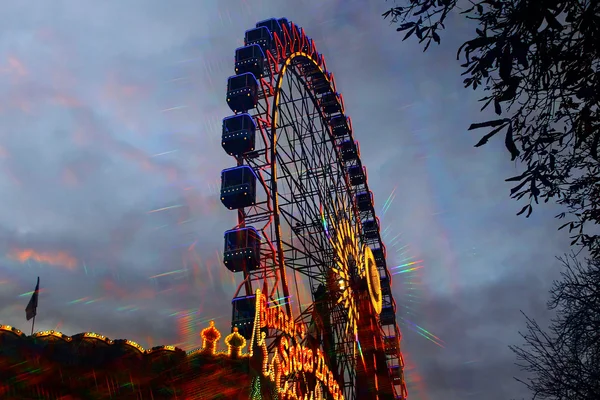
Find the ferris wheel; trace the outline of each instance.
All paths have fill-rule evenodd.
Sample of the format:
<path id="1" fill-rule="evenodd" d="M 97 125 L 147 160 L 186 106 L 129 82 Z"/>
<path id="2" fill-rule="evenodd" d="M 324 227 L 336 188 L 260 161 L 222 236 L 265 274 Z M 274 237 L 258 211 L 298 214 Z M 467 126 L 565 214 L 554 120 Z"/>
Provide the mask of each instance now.
<path id="1" fill-rule="evenodd" d="M 301 339 L 306 345 L 321 349 L 324 358 L 345 399 L 405 399 L 407 395 L 403 372 L 404 363 L 400 349 L 401 334 L 396 321 L 396 307 L 391 288 L 391 276 L 386 265 L 386 249 L 383 243 L 371 193 L 350 118 L 346 115 L 342 96 L 337 91 L 333 75 L 328 69 L 324 58 L 302 28 L 284 18 L 261 21 L 245 32 L 244 46 L 235 50 L 235 75 L 228 78 L 226 101 L 234 114 L 223 119 L 222 148 L 236 160 L 236 165 L 222 171 L 220 198 L 225 207 L 237 211 L 238 225 L 225 232 L 224 264 L 232 272 L 241 274 L 241 283 L 233 299 L 232 326 L 249 339 L 252 334 L 256 305 L 255 293 L 258 288 L 266 295 L 269 307 L 280 307 L 306 329 L 307 334 Z M 268 352 L 277 352 L 278 336 L 267 328 Z M 307 379 L 297 372 L 283 378 L 296 384 Z"/>

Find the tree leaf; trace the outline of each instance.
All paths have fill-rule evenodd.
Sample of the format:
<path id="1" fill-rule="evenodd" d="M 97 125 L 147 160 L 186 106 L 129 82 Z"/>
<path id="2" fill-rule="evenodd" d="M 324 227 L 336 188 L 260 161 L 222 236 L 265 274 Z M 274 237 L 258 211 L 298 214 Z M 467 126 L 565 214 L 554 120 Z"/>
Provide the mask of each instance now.
<path id="1" fill-rule="evenodd" d="M 475 50 L 486 46 L 494 42 L 498 39 L 487 37 L 477 37 L 477 38 L 466 42 L 461 45 L 457 52 L 457 60 L 464 48 L 465 53 L 467 60 L 469 57 L 469 53 Z"/>
<path id="2" fill-rule="evenodd" d="M 477 123 L 471 124 L 468 130 L 481 129 L 479 128 L 489 127 L 493 127 L 498 126 L 510 121 L 509 119 L 505 118 L 501 119 L 500 119 L 488 121 L 481 123 Z"/>
<path id="3" fill-rule="evenodd" d="M 496 134 L 501 130 L 503 129 L 505 125 L 504 125 L 495 129 L 480 139 L 480 141 L 473 147 L 479 147 L 487 143 L 491 137 L 492 137 Z"/>
<path id="4" fill-rule="evenodd" d="M 569 222 L 568 222 L 564 224 L 559 227 L 558 230 L 562 230 L 563 229 L 571 223 Z"/>
<path id="5" fill-rule="evenodd" d="M 533 211 L 533 207 L 530 205 L 527 213 L 526 218 L 529 218 L 531 215 Z"/>
<path id="6" fill-rule="evenodd" d="M 417 25 L 416 28 L 415 32 L 418 39 L 422 40 L 423 38 L 423 31 L 420 26 Z"/>
<path id="7" fill-rule="evenodd" d="M 530 174 L 530 172 L 529 171 L 525 171 L 523 174 L 509 178 L 505 179 L 505 182 L 515 182 L 520 181 L 524 178 Z"/>
<path id="8" fill-rule="evenodd" d="M 415 31 L 416 29 L 416 25 L 412 27 L 413 28 L 409 30 L 405 36 L 404 35 L 403 41 L 410 37 Z"/>
<path id="9" fill-rule="evenodd" d="M 532 207 L 530 204 L 525 205 L 516 215 L 518 216 L 521 215 L 528 209 Z"/>
<path id="10" fill-rule="evenodd" d="M 415 26 L 417 24 L 414 22 L 409 22 L 402 24 L 395 30 L 398 31 L 403 31 Z"/>
<path id="11" fill-rule="evenodd" d="M 530 181 L 529 177 L 528 179 L 527 179 L 523 181 L 519 184 L 511 189 L 510 193 L 513 195 L 519 191 L 520 189 L 524 187 L 524 185 Z"/>
<path id="12" fill-rule="evenodd" d="M 514 142 L 512 124 L 509 124 L 506 134 L 505 139 L 505 145 L 507 149 L 511 154 L 511 161 L 513 161 L 520 155 L 520 151 L 517 148 Z"/>
<path id="13" fill-rule="evenodd" d="M 536 202 L 537 204 L 538 200 L 538 197 L 540 193 L 540 191 L 536 184 L 536 180 L 535 179 L 531 179 L 530 182 L 530 190 L 531 194 Z"/>
<path id="14" fill-rule="evenodd" d="M 500 103 L 498 100 L 499 99 L 494 99 L 494 102 L 495 112 L 497 115 L 501 115 L 502 111 Z"/>
<path id="15" fill-rule="evenodd" d="M 413 14 L 416 16 L 424 13 L 431 8 L 434 3 L 432 2 L 425 2 L 422 7 L 422 8 Z"/>
<path id="16" fill-rule="evenodd" d="M 429 47 L 430 47 L 431 41 L 432 40 L 428 40 L 424 49 L 423 52 L 426 52 Z"/>

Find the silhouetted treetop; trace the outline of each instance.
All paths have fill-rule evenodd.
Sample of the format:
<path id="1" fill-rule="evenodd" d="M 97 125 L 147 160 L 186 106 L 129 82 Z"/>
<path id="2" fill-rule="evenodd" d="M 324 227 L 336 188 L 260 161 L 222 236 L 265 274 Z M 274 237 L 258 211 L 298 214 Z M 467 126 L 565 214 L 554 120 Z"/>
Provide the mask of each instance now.
<path id="1" fill-rule="evenodd" d="M 561 228 L 568 227 L 572 234 L 573 244 L 585 247 L 596 257 L 600 257 L 600 236 L 596 227 L 600 220 L 600 2 L 596 0 L 499 0 L 469 1 L 466 8 L 455 0 L 407 0 L 396 2 L 397 6 L 382 15 L 399 24 L 398 31 L 405 32 L 404 40 L 415 35 L 427 50 L 432 41 L 441 43 L 440 33 L 448 16 L 457 11 L 476 24 L 475 37 L 459 47 L 457 57 L 464 60 L 464 86 L 485 91 L 482 110 L 491 106 L 499 118 L 470 125 L 469 130 L 484 128 L 489 130 L 475 146 L 480 147 L 501 132 L 512 160 L 519 160 L 523 168 L 522 173 L 506 180 L 515 183 L 510 196 L 519 200 L 526 196 L 529 201 L 517 214 L 531 215 L 534 202 L 554 200 L 566 207 L 567 213 L 558 214 L 558 218 L 570 217 Z"/>
<path id="2" fill-rule="evenodd" d="M 511 350 L 517 355 L 518 365 L 525 371 L 530 373 L 529 379 L 519 381 L 525 384 L 532 392 L 535 398 L 544 399 L 567 400 L 575 399 L 588 400 L 600 399 L 600 260 L 585 260 L 584 265 L 573 256 L 561 259 L 565 269 L 560 280 L 555 282 L 551 291 L 551 299 L 548 304 L 548 308 L 557 312 L 547 331 L 541 328 L 538 323 L 531 318 L 527 318 L 527 333 L 521 335 L 525 341 L 525 346 L 511 346 Z"/>

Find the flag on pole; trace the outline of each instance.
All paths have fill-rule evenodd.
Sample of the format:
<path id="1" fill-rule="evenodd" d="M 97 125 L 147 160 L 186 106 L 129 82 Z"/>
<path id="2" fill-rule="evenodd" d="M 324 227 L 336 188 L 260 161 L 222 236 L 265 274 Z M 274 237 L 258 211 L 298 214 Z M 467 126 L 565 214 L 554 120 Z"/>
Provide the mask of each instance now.
<path id="1" fill-rule="evenodd" d="M 36 315 L 38 303 L 39 289 L 39 276 L 37 279 L 37 283 L 33 294 L 26 308 L 26 317 L 27 321 L 28 321 L 35 317 Z"/>

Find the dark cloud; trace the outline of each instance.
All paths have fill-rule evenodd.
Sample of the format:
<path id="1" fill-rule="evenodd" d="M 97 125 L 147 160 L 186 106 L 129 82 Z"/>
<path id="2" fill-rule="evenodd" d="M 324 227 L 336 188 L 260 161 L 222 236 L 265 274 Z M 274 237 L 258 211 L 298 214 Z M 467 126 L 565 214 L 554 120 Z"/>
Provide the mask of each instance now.
<path id="1" fill-rule="evenodd" d="M 235 224 L 235 215 L 221 207 L 216 196 L 220 170 L 233 164 L 219 146 L 220 120 L 231 113 L 224 103 L 226 78 L 233 73 L 233 50 L 241 45 L 244 32 L 260 19 L 284 15 L 302 25 L 327 59 L 351 116 L 387 240 L 390 266 L 420 260 L 421 270 L 394 275 L 394 290 L 404 333 L 411 398 L 451 400 L 468 397 L 494 400 L 525 397 L 523 389 L 511 379 L 516 372 L 508 345 L 520 341 L 516 331 L 524 326 L 519 309 L 545 321 L 546 291 L 558 268 L 554 256 L 568 248 L 565 235 L 556 232 L 555 206 L 543 205 L 528 220 L 514 216 L 520 205 L 508 199 L 509 186 L 502 181 L 516 172 L 499 140 L 474 150 L 479 135 L 465 130 L 471 122 L 485 118 L 479 114 L 478 94 L 463 90 L 454 50 L 473 30 L 461 17 L 450 17 L 443 43 L 424 54 L 416 43 L 402 39 L 380 16 L 388 4 L 372 1 L 182 1 L 171 4 L 159 1 L 109 2 L 75 2 L 66 0 L 26 7 L 15 3 L 4 5 L 0 23 L 0 193 L 0 321 L 28 330 L 23 311 L 38 274 L 43 286 L 36 326 L 40 329 L 59 329 L 68 334 L 94 330 L 112 338 L 131 338 L 144 346 L 168 343 L 198 347 L 198 332 L 213 317 L 221 329 L 227 329 L 236 282 L 219 262 L 223 232 Z M 395 197 L 384 216 L 384 202 L 395 188 Z M 443 348 L 426 339 L 425 331 L 443 341 Z"/>
<path id="2" fill-rule="evenodd" d="M 514 364 L 515 358 L 507 346 L 523 343 L 517 332 L 524 328 L 521 312 L 537 317 L 543 327 L 549 320 L 550 314 L 547 310 L 543 294 L 548 290 L 550 284 L 533 271 L 525 271 L 519 275 L 505 275 L 491 283 L 475 286 L 456 295 L 442 296 L 427 299 L 427 316 L 419 318 L 425 327 L 435 327 L 435 334 L 443 340 L 443 348 L 433 345 L 417 333 L 424 333 L 404 323 L 404 345 L 410 361 L 418 364 L 416 368 L 425 381 L 425 387 L 419 397 L 436 399 L 445 397 L 454 398 L 462 397 L 505 399 L 527 397 L 523 386 L 511 378 L 521 373 Z"/>

